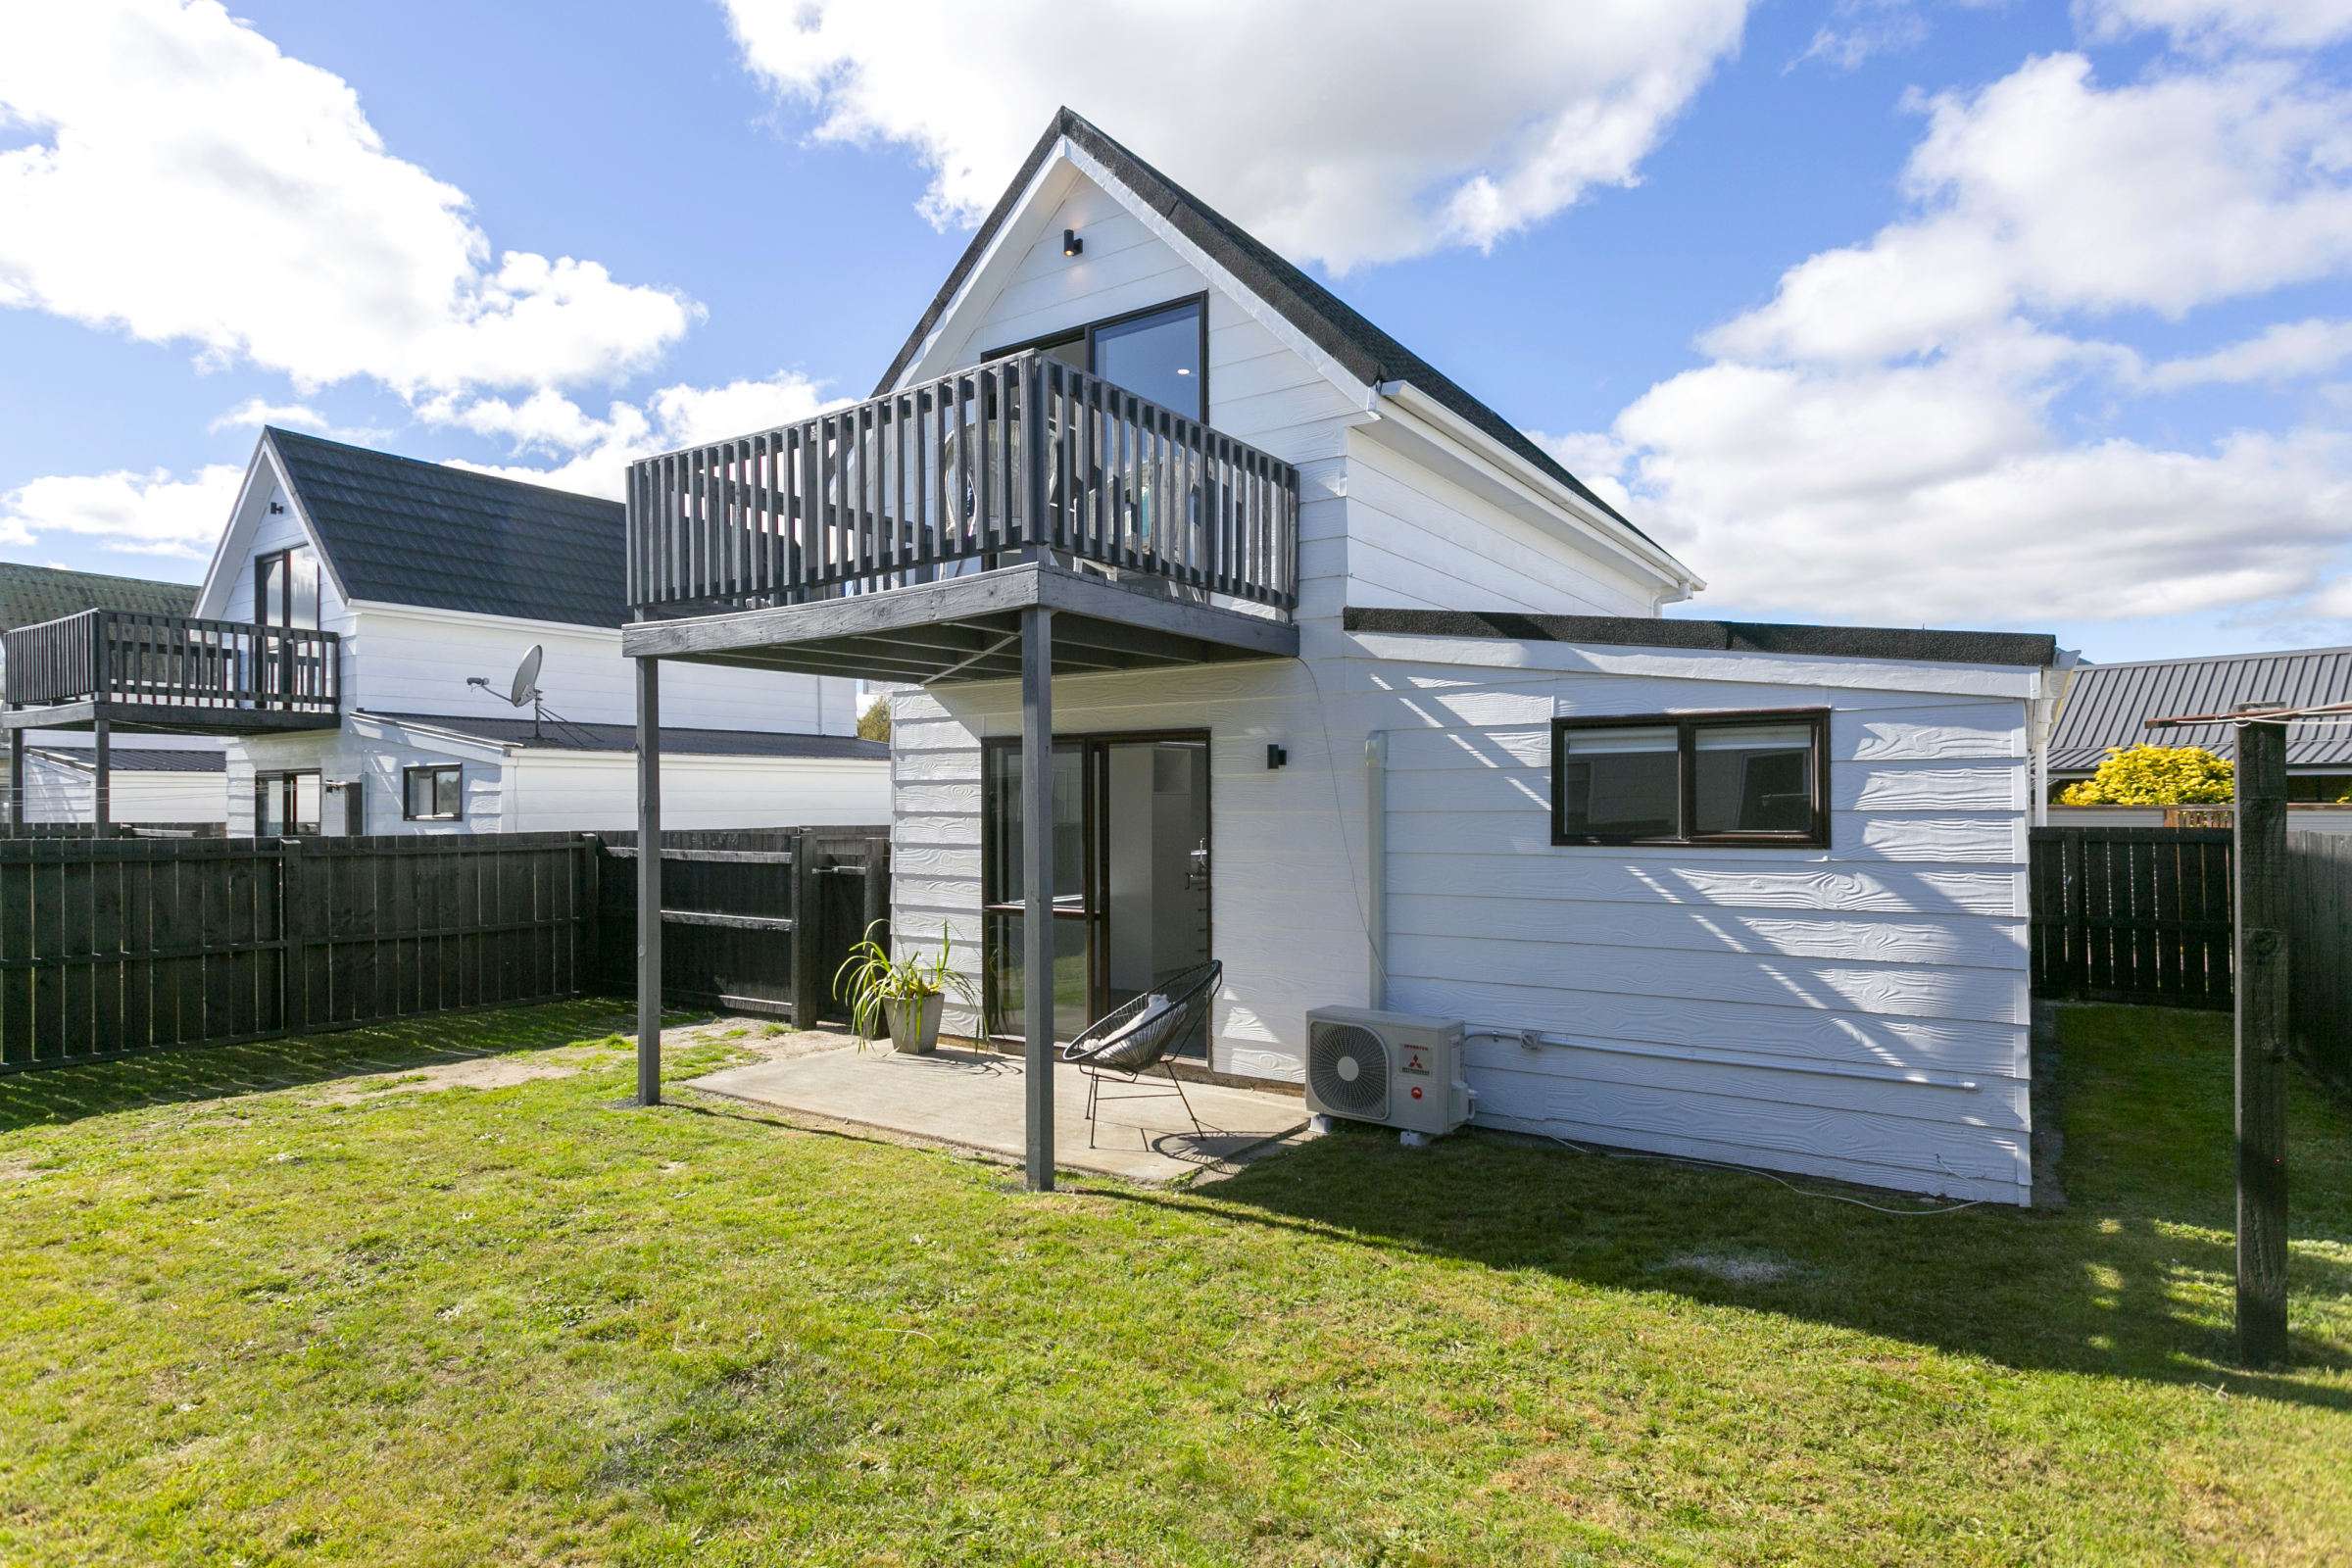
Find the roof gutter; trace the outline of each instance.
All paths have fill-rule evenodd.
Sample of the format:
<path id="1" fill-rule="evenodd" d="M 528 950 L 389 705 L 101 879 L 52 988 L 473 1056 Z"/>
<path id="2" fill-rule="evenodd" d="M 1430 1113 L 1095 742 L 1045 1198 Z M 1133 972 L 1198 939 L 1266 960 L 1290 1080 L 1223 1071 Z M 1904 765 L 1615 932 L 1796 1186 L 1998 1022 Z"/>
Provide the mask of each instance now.
<path id="1" fill-rule="evenodd" d="M 1678 584 L 1687 596 L 1705 588 L 1705 580 L 1664 549 L 1590 507 L 1582 498 L 1495 442 L 1408 381 L 1398 379 L 1377 382 L 1366 404 L 1367 412 L 1377 412 L 1377 401 L 1391 401 L 1420 420 L 1440 427 L 1454 439 L 1481 453 L 1510 479 L 1553 509 L 1575 516 L 1618 548 Z"/>

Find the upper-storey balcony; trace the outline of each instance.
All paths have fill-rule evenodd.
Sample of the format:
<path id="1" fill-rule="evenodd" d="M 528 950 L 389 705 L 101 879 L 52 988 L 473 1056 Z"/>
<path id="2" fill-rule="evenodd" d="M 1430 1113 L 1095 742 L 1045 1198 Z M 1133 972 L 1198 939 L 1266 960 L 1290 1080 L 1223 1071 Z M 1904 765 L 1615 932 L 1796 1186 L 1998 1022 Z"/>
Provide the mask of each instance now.
<path id="1" fill-rule="evenodd" d="M 339 639 L 330 631 L 94 609 L 53 621 L 13 629 L 4 636 L 6 713 L 0 724 L 11 729 L 88 729 L 103 721 L 115 728 L 183 734 L 235 734 L 337 727 L 340 715 Z"/>
<path id="2" fill-rule="evenodd" d="M 628 481 L 628 652 L 902 681 L 992 678 L 1020 673 L 1019 613 L 1030 607 L 1054 610 L 1053 667 L 1059 672 L 1290 655 L 1296 651 L 1298 475 L 1290 464 L 1034 351 L 990 362 L 790 425 L 635 463 Z"/>

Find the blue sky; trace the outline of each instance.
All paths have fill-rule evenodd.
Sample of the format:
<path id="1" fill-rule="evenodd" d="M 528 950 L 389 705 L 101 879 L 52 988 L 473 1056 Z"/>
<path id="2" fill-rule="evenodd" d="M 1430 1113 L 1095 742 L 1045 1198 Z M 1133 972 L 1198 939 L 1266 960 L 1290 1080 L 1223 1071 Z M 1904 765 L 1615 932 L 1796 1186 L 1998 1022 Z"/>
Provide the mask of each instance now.
<path id="1" fill-rule="evenodd" d="M 1350 42 L 1302 5 L 1251 6 L 1218 28 L 1243 52 L 1195 59 L 1114 5 L 1079 45 L 1048 6 L 976 33 L 955 10 L 870 22 L 884 6 L 684 5 L 241 4 L 235 12 L 91 1 L 91 19 L 11 18 L 1 44 L 0 312 L 0 554 L 94 569 L 192 578 L 262 411 L 408 453 L 595 484 L 636 448 L 763 422 L 870 386 L 1054 101 L 1065 101 L 1327 278 L 1351 302 L 1560 452 L 1718 586 L 1686 612 L 1805 619 L 2034 626 L 2102 659 L 2351 640 L 2352 362 L 2352 9 L 2338 0 L 2089 0 L 2076 7 L 1855 0 L 1654 0 L 1555 38 L 1552 7 L 1490 0 L 1452 26 L 1408 8 Z M 506 251 L 595 264 L 584 282 L 494 275 Z M 476 302 L 456 325 L 431 296 L 454 275 Z"/>

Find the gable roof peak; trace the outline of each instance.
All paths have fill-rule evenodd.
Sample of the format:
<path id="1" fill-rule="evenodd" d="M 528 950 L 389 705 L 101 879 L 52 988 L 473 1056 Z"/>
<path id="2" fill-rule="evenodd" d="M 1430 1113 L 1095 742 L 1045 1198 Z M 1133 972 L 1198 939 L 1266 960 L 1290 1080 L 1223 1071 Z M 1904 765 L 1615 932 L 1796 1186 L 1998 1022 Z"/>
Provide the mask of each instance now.
<path id="1" fill-rule="evenodd" d="M 1018 206 L 1023 194 L 1063 138 L 1090 156 L 1252 294 L 1263 301 L 1348 373 L 1371 388 L 1404 382 L 1656 550 L 1661 547 L 1519 428 L 1342 300 L 1331 290 L 1171 179 L 1067 105 L 1059 107 L 878 382 L 873 395 L 882 396 L 900 380 Z"/>

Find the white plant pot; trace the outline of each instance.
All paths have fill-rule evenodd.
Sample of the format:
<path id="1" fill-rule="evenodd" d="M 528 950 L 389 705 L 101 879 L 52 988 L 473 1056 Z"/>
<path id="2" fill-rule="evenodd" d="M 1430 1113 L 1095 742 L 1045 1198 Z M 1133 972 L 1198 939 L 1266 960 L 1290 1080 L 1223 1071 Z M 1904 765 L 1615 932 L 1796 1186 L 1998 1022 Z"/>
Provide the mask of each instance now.
<path id="1" fill-rule="evenodd" d="M 919 999 L 893 1000 L 885 1004 L 889 1032 L 895 1052 L 913 1054 L 933 1053 L 937 1046 L 944 1009 L 944 994 L 935 994 Z"/>

